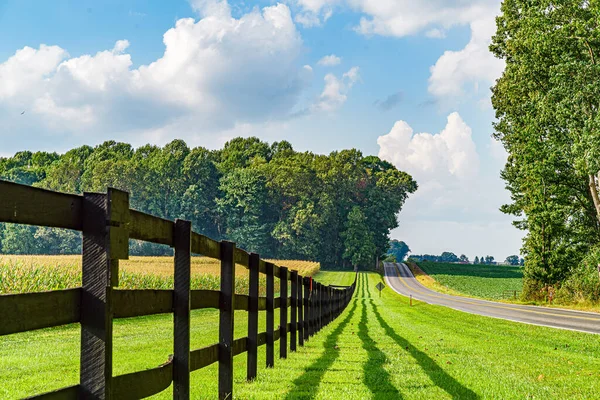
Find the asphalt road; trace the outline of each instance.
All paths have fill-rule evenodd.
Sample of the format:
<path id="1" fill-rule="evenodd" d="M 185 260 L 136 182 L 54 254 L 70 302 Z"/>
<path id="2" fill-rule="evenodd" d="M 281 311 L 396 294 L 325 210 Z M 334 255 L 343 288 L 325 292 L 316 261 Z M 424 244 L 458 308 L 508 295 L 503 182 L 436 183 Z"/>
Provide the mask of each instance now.
<path id="1" fill-rule="evenodd" d="M 462 311 L 485 316 L 532 324 L 586 332 L 600 334 L 600 313 L 594 313 L 544 307 L 509 304 L 444 294 L 429 289 L 419 283 L 405 264 L 385 263 L 385 279 L 388 285 L 397 292 L 407 297 L 411 295 L 415 299 L 431 304 L 441 305 Z"/>

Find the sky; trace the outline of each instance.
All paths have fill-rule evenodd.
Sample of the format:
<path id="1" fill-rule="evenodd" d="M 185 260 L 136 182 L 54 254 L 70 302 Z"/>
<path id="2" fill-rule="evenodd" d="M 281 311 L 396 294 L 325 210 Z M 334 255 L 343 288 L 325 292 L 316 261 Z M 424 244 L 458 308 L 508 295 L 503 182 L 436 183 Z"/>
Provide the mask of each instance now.
<path id="1" fill-rule="evenodd" d="M 377 155 L 414 176 L 420 188 L 406 203 L 392 237 L 406 242 L 414 254 L 450 251 L 470 257 L 491 255 L 500 260 L 519 251 L 523 234 L 511 225 L 512 218 L 501 213 L 498 208 L 511 200 L 499 175 L 507 157 L 502 146 L 492 138 L 494 117 L 490 88 L 505 66 L 487 50 L 500 8 L 500 0 L 289 0 L 277 1 L 175 0 L 171 1 L 111 0 L 56 0 L 49 2 L 26 0 L 0 0 L 0 156 L 9 156 L 20 150 L 64 151 L 83 144 L 96 145 L 111 139 L 139 146 L 148 143 L 162 145 L 178 137 L 190 145 L 216 149 L 235 136 L 256 136 L 267 141 L 289 140 L 296 150 L 323 153 L 355 147 L 367 155 Z"/>

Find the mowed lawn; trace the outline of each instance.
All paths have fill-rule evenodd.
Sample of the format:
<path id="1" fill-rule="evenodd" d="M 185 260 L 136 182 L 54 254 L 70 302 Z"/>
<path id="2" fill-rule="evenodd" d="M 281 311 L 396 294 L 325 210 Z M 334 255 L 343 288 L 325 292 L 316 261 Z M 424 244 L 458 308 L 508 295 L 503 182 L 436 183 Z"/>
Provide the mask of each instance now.
<path id="1" fill-rule="evenodd" d="M 264 346 L 260 348 L 261 364 L 256 381 L 245 383 L 245 355 L 235 357 L 235 398 L 284 399 L 525 399 L 585 399 L 598 398 L 597 388 L 600 384 L 600 336 L 528 325 L 472 315 L 442 307 L 416 302 L 410 308 L 407 299 L 385 288 L 379 298 L 375 285 L 382 281 L 380 274 L 360 273 L 356 295 L 347 308 L 338 318 L 285 360 L 276 359 L 275 369 L 264 369 Z M 77 382 L 78 364 L 78 326 L 74 326 L 0 337 L 0 398 L 15 398 Z M 172 319 L 164 316 L 115 321 L 115 375 L 157 365 L 165 361 L 171 350 Z M 193 314 L 193 348 L 216 342 L 218 313 L 204 310 Z M 217 369 L 214 365 L 192 374 L 193 398 L 215 398 L 217 391 Z M 326 273 L 316 276 L 321 281 L 351 281 L 353 273 Z M 236 337 L 245 335 L 245 312 L 237 314 Z M 170 388 L 155 398 L 171 398 Z"/>
<path id="2" fill-rule="evenodd" d="M 432 262 L 419 262 L 418 265 L 422 270 L 442 285 L 448 288 L 465 295 L 497 300 L 503 298 L 503 292 L 507 291 L 521 291 L 523 275 L 522 268 L 518 266 L 498 265 L 483 265 L 444 263 Z"/>

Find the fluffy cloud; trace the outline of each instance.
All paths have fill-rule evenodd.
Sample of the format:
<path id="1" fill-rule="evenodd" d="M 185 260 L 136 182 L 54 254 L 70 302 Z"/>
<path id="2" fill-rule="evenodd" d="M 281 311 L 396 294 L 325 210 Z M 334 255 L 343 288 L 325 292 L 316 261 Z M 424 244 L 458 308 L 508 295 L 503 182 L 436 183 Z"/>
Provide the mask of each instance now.
<path id="1" fill-rule="evenodd" d="M 307 28 L 318 26 L 329 19 L 332 15 L 334 7 L 342 2 L 341 0 L 295 0 L 298 7 L 303 11 L 296 14 L 295 21 Z"/>
<path id="2" fill-rule="evenodd" d="M 317 62 L 319 63 L 318 64 L 322 66 L 335 66 L 340 64 L 342 59 L 334 54 L 330 55 L 325 56 Z"/>
<path id="3" fill-rule="evenodd" d="M 378 138 L 377 142 L 380 147 L 379 157 L 389 161 L 398 167 L 414 175 L 417 180 L 446 181 L 448 177 L 463 179 L 471 177 L 477 174 L 479 167 L 479 158 L 472 137 L 471 129 L 462 119 L 458 113 L 453 113 L 448 116 L 446 126 L 439 134 L 419 133 L 415 134 L 412 128 L 404 121 L 397 121 L 389 133 Z"/>
<path id="4" fill-rule="evenodd" d="M 498 175 L 490 176 L 479 169 L 480 160 L 470 128 L 456 112 L 448 115 L 446 127 L 438 134 L 415 133 L 406 121 L 397 121 L 389 133 L 378 138 L 380 148 L 379 157 L 392 163 L 400 169 L 410 173 L 418 182 L 419 190 L 408 199 L 399 217 L 400 227 L 392 233 L 392 237 L 405 238 L 415 252 L 437 254 L 445 251 L 464 252 L 472 258 L 476 255 L 489 254 L 502 259 L 509 254 L 518 253 L 522 233 L 510 225 L 511 217 L 501 213 L 497 208 L 510 201 L 508 192 L 502 189 L 503 185 Z M 499 153 L 498 143 L 490 142 L 491 154 Z M 404 231 L 409 226 L 410 232 Z"/>
<path id="5" fill-rule="evenodd" d="M 0 136 L 19 134 L 18 130 L 44 127 L 62 134 L 86 131 L 87 136 L 149 130 L 174 125 L 211 131 L 232 129 L 235 125 L 287 117 L 312 77 L 312 69 L 299 63 L 303 44 L 287 6 L 282 4 L 254 10 L 237 18 L 233 18 L 227 1 L 196 0 L 192 4 L 202 18 L 197 21 L 191 18 L 181 19 L 164 34 L 165 53 L 153 63 L 134 68 L 127 50 L 129 42 L 120 39 L 112 49 L 69 59 L 67 51 L 57 46 L 24 47 L 0 65 L 0 116 L 16 118 L 12 123 L 4 124 Z M 27 114 L 19 119 L 22 108 Z"/>
<path id="6" fill-rule="evenodd" d="M 37 50 L 30 47 L 25 47 L 19 50 L 5 62 L 0 65 L 0 100 L 3 101 L 10 98 L 17 100 L 25 97 L 28 92 L 40 86 L 48 75 L 56 71 L 57 66 L 67 55 L 66 51 L 57 46 L 51 46 L 41 45 Z"/>
<path id="7" fill-rule="evenodd" d="M 484 83 L 486 91 L 484 95 L 490 98 L 487 89 L 502 73 L 504 66 L 503 61 L 495 58 L 488 49 L 492 36 L 495 30 L 494 17 L 491 15 L 483 19 L 474 21 L 470 24 L 471 30 L 471 38 L 468 44 L 462 49 L 458 51 L 446 51 L 430 69 L 431 75 L 429 81 L 429 92 L 438 97 L 455 97 L 463 95 L 467 84 L 472 84 L 472 92 L 478 92 L 479 84 Z"/>
<path id="8" fill-rule="evenodd" d="M 311 107 L 311 111 L 316 112 L 320 111 L 329 112 L 340 108 L 347 101 L 347 94 L 354 84 L 360 79 L 358 67 L 353 67 L 343 75 L 341 79 L 332 74 L 327 74 L 324 79 L 325 83 L 325 86 L 317 102 Z"/>

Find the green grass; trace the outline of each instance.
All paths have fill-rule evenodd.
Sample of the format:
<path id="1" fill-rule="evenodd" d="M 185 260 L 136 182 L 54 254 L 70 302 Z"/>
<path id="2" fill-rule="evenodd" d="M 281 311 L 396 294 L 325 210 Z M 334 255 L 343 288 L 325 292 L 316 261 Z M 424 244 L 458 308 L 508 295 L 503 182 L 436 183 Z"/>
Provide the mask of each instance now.
<path id="1" fill-rule="evenodd" d="M 274 369 L 264 369 L 264 347 L 259 348 L 260 366 L 257 381 L 245 383 L 245 355 L 235 357 L 235 398 L 284 399 L 480 399 L 584 399 L 597 398 L 600 381 L 600 336 L 528 325 L 468 314 L 442 307 L 416 302 L 410 307 L 406 299 L 385 288 L 380 299 L 374 286 L 382 279 L 374 273 L 362 273 L 356 295 L 342 315 L 285 360 L 276 360 Z M 0 337 L 0 398 L 16 398 L 77 382 L 78 363 L 78 329 L 77 325 Z M 162 364 L 171 350 L 172 318 L 162 316 L 115 321 L 115 373 L 119 374 Z M 192 348 L 216 342 L 218 313 L 202 310 L 193 314 Z M 215 398 L 217 391 L 217 368 L 214 366 L 192 373 L 193 398 Z M 245 335 L 245 312 L 240 312 L 235 336 Z M 337 274 L 324 273 L 317 278 L 336 280 L 350 279 Z M 169 389 L 155 398 L 171 398 Z"/>
<path id="2" fill-rule="evenodd" d="M 484 265 L 462 264 L 427 262 L 421 262 L 417 264 L 421 269 L 442 285 L 465 295 L 497 300 L 502 299 L 503 291 L 521 291 L 523 275 L 521 267 L 516 266 L 496 265 Z"/>

